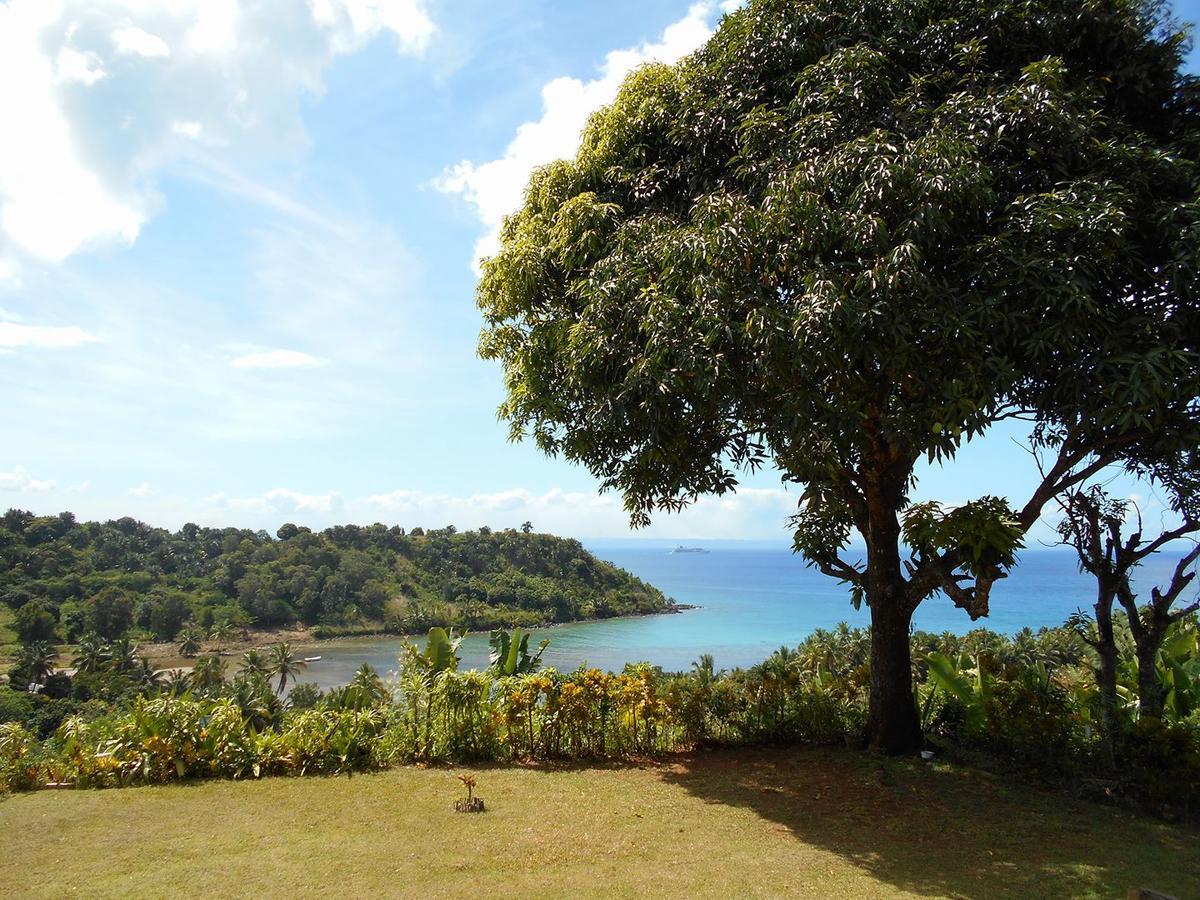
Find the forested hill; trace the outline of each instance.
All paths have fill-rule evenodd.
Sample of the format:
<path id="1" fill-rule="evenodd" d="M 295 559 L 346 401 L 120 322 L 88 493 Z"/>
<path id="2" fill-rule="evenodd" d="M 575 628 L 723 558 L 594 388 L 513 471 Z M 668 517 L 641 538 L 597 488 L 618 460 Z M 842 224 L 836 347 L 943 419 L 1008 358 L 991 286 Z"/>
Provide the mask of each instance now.
<path id="1" fill-rule="evenodd" d="M 485 628 L 666 611 L 672 604 L 660 591 L 589 553 L 577 540 L 518 530 L 457 532 L 453 527 L 428 531 L 383 526 L 337 526 L 319 532 L 285 523 L 274 537 L 264 531 L 186 525 L 175 533 L 128 518 L 105 522 L 77 522 L 71 513 L 43 517 L 11 509 L 0 520 L 0 597 L 30 628 L 47 630 L 53 616 L 53 637 L 71 642 L 91 631 L 111 640 L 126 634 L 170 640 L 191 621 L 206 629 L 223 621 L 235 626 L 325 625 L 331 630 L 374 624 L 394 632 L 419 632 L 435 624 Z"/>

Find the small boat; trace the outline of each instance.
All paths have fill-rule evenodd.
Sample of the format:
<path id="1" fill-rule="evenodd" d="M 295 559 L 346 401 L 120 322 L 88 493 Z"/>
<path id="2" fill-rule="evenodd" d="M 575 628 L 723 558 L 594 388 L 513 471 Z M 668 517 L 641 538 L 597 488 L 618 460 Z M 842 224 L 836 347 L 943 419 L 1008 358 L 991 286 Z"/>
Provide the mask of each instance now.
<path id="1" fill-rule="evenodd" d="M 312 662 L 320 661 L 322 657 L 320 656 L 314 656 L 310 657 L 306 657 L 302 660 L 307 663 Z"/>

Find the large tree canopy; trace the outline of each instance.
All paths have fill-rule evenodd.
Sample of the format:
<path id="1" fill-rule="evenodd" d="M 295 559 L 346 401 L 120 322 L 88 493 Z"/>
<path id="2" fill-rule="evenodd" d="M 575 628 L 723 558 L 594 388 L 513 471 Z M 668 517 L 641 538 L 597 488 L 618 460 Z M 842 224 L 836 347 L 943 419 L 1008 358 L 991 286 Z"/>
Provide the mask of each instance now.
<path id="1" fill-rule="evenodd" d="M 975 617 L 987 614 L 988 589 L 1049 497 L 1115 460 L 1153 474 L 1155 463 L 1197 446 L 1200 225 L 1200 132 L 1192 82 L 1180 73 L 1183 36 L 1153 7 L 1137 0 L 878 0 L 762 0 L 728 17 L 704 49 L 675 66 L 649 65 L 630 76 L 613 104 L 593 116 L 576 157 L 537 171 L 479 285 L 486 322 L 480 352 L 504 364 L 512 431 L 583 464 L 623 496 L 633 521 L 736 486 L 739 470 L 771 461 L 806 490 L 795 524 L 797 550 L 866 597 L 873 620 L 871 733 L 877 745 L 910 750 L 919 738 L 911 702 L 907 627 L 917 603 L 940 588 Z M 997 420 L 1020 416 L 1035 423 L 1036 440 L 1053 454 L 1038 492 L 1020 507 L 989 496 L 953 511 L 908 502 L 920 458 L 946 459 Z M 866 538 L 866 567 L 854 567 L 840 555 L 855 528 Z"/>

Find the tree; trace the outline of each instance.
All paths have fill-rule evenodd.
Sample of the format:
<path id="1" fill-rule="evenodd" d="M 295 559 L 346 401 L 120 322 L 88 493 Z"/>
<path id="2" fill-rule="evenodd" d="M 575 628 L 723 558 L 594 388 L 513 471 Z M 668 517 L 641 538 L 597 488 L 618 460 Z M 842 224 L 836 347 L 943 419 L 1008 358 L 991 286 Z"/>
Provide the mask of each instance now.
<path id="1" fill-rule="evenodd" d="M 289 709 L 298 710 L 309 709 L 317 705 L 324 695 L 314 683 L 301 683 L 295 685 L 289 694 L 286 702 Z"/>
<path id="2" fill-rule="evenodd" d="M 1200 542 L 1194 542 L 1180 557 L 1167 584 L 1152 587 L 1150 602 L 1140 607 L 1131 581 L 1134 572 L 1147 558 L 1165 550 L 1173 542 L 1200 532 L 1200 517 L 1194 503 L 1176 503 L 1182 521 L 1173 528 L 1165 528 L 1152 537 L 1146 537 L 1140 510 L 1130 501 L 1112 500 L 1100 486 L 1071 493 L 1060 501 L 1065 515 L 1058 531 L 1075 548 L 1082 568 L 1097 580 L 1097 601 L 1095 605 L 1096 637 L 1084 636 L 1101 660 L 1097 672 L 1103 718 L 1110 729 L 1114 725 L 1117 694 L 1117 652 L 1112 615 L 1115 600 L 1127 618 L 1137 658 L 1139 716 L 1146 719 L 1162 717 L 1164 693 L 1157 671 L 1158 654 L 1173 625 L 1200 609 L 1200 598 L 1177 608 L 1176 603 L 1196 577 L 1193 566 L 1200 557 Z M 1133 532 L 1126 537 L 1125 523 L 1132 507 L 1137 520 Z"/>
<path id="3" fill-rule="evenodd" d="M 154 667 L 153 663 L 146 657 L 138 657 L 130 673 L 142 689 L 147 690 L 156 689 L 162 687 L 164 682 L 162 673 Z"/>
<path id="4" fill-rule="evenodd" d="M 77 653 L 73 660 L 73 664 L 79 673 L 95 673 L 107 667 L 110 658 L 109 645 L 98 635 L 92 632 L 84 635 L 80 640 Z"/>
<path id="5" fill-rule="evenodd" d="M 531 522 L 527 520 L 521 526 L 521 532 L 525 534 L 530 534 L 533 530 L 533 526 Z"/>
<path id="6" fill-rule="evenodd" d="M 13 673 L 15 683 L 42 684 L 55 670 L 56 651 L 49 643 L 42 641 L 22 644 L 17 656 Z"/>
<path id="7" fill-rule="evenodd" d="M 276 694 L 281 696 L 289 679 L 294 679 L 306 668 L 307 664 L 304 660 L 294 657 L 292 649 L 288 642 L 281 642 L 271 648 L 268 655 L 270 676 L 279 678 L 279 683 Z"/>
<path id="8" fill-rule="evenodd" d="M 24 644 L 43 642 L 52 642 L 55 638 L 57 622 L 54 613 L 39 601 L 31 601 L 17 609 L 13 625 L 19 641 Z"/>
<path id="9" fill-rule="evenodd" d="M 591 118 L 576 158 L 535 172 L 520 210 L 505 221 L 499 253 L 484 264 L 477 297 L 486 321 L 479 352 L 503 363 L 512 435 L 584 465 L 623 498 L 635 526 L 705 495 L 733 491 L 742 472 L 771 463 L 804 491 L 793 524 L 795 549 L 871 608 L 869 739 L 888 752 L 913 751 L 922 739 L 912 695 L 909 625 L 919 603 L 941 590 L 974 619 L 987 615 L 990 594 L 1046 502 L 1115 462 L 1139 470 L 1150 456 L 1198 443 L 1197 159 L 1200 142 L 1192 80 L 1179 73 L 1185 36 L 1140 0 L 1100 0 L 1081 6 L 1049 0 L 807 0 L 750 0 L 698 53 L 674 66 L 650 65 L 630 75 L 612 106 Z M 964 443 L 1006 418 L 1026 420 L 1049 459 L 1040 484 L 1022 506 L 986 496 L 954 509 L 910 502 L 918 460 L 950 462 Z M 855 530 L 867 545 L 862 563 L 844 552 Z"/>
<path id="10" fill-rule="evenodd" d="M 172 669 L 166 673 L 161 685 L 164 692 L 174 696 L 179 696 L 188 692 L 191 687 L 191 675 L 180 669 Z"/>
<path id="11" fill-rule="evenodd" d="M 108 664 L 112 671 L 122 674 L 132 673 L 138 666 L 137 645 L 128 638 L 124 637 L 113 642 L 108 649 Z"/>
<path id="12" fill-rule="evenodd" d="M 91 599 L 87 614 L 89 629 L 107 640 L 113 640 L 124 634 L 133 622 L 133 600 L 123 589 L 111 585 L 101 590 Z"/>
<path id="13" fill-rule="evenodd" d="M 173 591 L 160 597 L 150 613 L 150 627 L 159 639 L 168 641 L 176 635 L 191 615 L 191 611 L 188 605 L 184 594 Z"/>
<path id="14" fill-rule="evenodd" d="M 268 676 L 271 664 L 267 656 L 257 649 L 252 649 L 243 653 L 243 658 L 241 672 L 251 675 L 257 675 Z"/>
<path id="15" fill-rule="evenodd" d="M 209 638 L 215 641 L 217 650 L 220 653 L 224 642 L 228 640 L 234 633 L 234 627 L 228 619 L 223 618 L 215 621 L 209 633 Z"/>
<path id="16" fill-rule="evenodd" d="M 177 637 L 180 653 L 185 658 L 195 657 L 200 651 L 204 637 L 203 631 L 192 622 L 182 630 Z"/>
<path id="17" fill-rule="evenodd" d="M 225 671 L 226 663 L 219 655 L 212 653 L 198 659 L 188 680 L 191 688 L 202 693 L 215 693 L 225 685 Z"/>

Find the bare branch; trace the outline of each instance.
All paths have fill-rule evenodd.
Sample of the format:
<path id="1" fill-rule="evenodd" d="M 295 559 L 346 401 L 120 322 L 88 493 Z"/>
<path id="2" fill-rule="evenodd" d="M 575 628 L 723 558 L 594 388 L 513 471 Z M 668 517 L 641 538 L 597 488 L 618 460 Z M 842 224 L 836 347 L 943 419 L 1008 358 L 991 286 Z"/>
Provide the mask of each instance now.
<path id="1" fill-rule="evenodd" d="M 1159 537 L 1145 545 L 1142 549 L 1133 552 L 1137 562 L 1156 552 L 1168 543 L 1200 530 L 1200 520 L 1186 520 L 1182 525 L 1175 529 L 1163 532 Z"/>
<path id="2" fill-rule="evenodd" d="M 1152 604 L 1156 610 L 1166 612 L 1179 596 L 1196 577 L 1196 571 L 1187 571 L 1200 556 L 1200 542 L 1193 546 L 1191 550 L 1180 559 L 1173 573 L 1171 581 L 1164 592 L 1157 587 L 1152 589 Z"/>
<path id="3" fill-rule="evenodd" d="M 835 555 L 828 559 L 814 561 L 818 569 L 825 575 L 859 587 L 865 587 L 865 577 L 864 573 Z"/>

